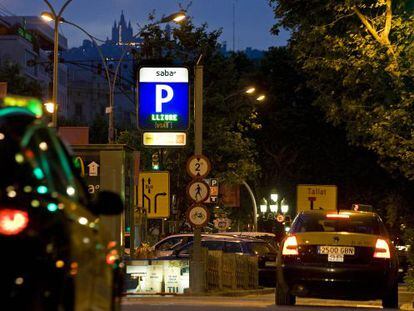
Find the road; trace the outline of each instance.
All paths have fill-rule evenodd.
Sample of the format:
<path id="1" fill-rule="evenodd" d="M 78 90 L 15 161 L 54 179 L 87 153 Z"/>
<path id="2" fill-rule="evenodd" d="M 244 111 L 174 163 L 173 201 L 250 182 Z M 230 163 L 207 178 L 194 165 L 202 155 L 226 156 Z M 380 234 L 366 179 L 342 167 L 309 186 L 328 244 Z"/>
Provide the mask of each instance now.
<path id="1" fill-rule="evenodd" d="M 219 297 L 215 296 L 195 297 L 156 297 L 152 296 L 148 297 L 128 298 L 124 299 L 122 307 L 122 311 L 148 310 L 149 311 L 188 311 L 192 310 L 203 311 L 233 311 L 237 310 L 250 311 L 258 310 L 262 311 L 267 310 L 292 310 L 296 311 L 309 310 L 321 310 L 325 311 L 344 310 L 381 310 L 381 301 L 362 301 L 358 302 L 352 301 L 325 300 L 315 299 L 297 299 L 297 304 L 293 307 L 282 307 L 274 305 L 274 294 L 268 294 L 266 295 L 259 295 L 240 297 Z M 414 300 L 414 294 L 407 291 L 405 287 L 400 287 L 399 292 L 399 296 L 400 304 L 407 304 Z"/>

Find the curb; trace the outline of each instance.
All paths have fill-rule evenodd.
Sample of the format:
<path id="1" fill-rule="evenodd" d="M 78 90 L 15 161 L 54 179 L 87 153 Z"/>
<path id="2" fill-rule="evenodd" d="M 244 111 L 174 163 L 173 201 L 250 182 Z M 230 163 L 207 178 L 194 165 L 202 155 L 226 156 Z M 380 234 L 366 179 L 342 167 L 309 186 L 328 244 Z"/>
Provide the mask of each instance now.
<path id="1" fill-rule="evenodd" d="M 141 298 L 158 296 L 157 297 L 167 296 L 172 297 L 193 297 L 210 296 L 233 297 L 239 297 L 251 295 L 260 295 L 273 294 L 275 290 L 274 288 L 261 288 L 263 289 L 241 290 L 215 291 L 211 291 L 203 293 L 197 293 L 191 294 L 193 293 L 175 294 L 168 293 L 158 294 L 137 294 L 129 293 L 123 295 L 123 299 L 132 299 L 137 298 L 138 295 Z"/>
<path id="2" fill-rule="evenodd" d="M 241 290 L 216 291 L 210 291 L 205 293 L 201 293 L 194 294 L 190 293 L 186 293 L 182 296 L 213 296 L 234 297 L 238 297 L 250 295 L 263 295 L 270 294 L 274 293 L 275 289 L 273 288 L 263 288 L 263 289 Z"/>

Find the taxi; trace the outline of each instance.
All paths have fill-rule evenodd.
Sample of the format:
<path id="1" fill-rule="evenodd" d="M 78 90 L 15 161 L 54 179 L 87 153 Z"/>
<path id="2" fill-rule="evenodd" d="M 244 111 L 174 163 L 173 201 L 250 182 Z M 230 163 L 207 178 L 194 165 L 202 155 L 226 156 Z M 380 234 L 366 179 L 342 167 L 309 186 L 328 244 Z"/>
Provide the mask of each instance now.
<path id="1" fill-rule="evenodd" d="M 333 299 L 370 300 L 382 299 L 383 308 L 398 308 L 398 261 L 395 249 L 381 219 L 377 214 L 370 212 L 342 211 L 304 211 L 297 215 L 287 236 L 281 244 L 276 264 L 277 270 L 275 301 L 277 305 L 294 305 L 297 297 L 307 297 Z"/>
<path id="2" fill-rule="evenodd" d="M 55 132 L 42 121 L 43 105 L 36 99 L 6 97 L 0 104 L 0 246 L 2 253 L 0 259 L 2 290 L 2 310 L 114 310 L 119 304 L 119 288 L 120 266 L 116 243 L 106 238 L 105 229 L 100 222 L 100 215 L 119 215 L 123 209 L 122 200 L 117 194 L 101 190 L 95 201 L 91 199 L 80 177 L 74 161 Z"/>

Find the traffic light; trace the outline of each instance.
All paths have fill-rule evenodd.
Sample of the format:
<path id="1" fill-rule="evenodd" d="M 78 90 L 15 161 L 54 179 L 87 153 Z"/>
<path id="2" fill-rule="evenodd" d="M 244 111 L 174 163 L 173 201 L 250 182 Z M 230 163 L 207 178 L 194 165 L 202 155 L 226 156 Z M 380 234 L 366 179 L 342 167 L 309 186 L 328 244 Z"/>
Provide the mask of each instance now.
<path id="1" fill-rule="evenodd" d="M 152 169 L 155 170 L 159 170 L 160 168 L 159 160 L 159 156 L 158 152 L 156 152 L 152 154 Z"/>

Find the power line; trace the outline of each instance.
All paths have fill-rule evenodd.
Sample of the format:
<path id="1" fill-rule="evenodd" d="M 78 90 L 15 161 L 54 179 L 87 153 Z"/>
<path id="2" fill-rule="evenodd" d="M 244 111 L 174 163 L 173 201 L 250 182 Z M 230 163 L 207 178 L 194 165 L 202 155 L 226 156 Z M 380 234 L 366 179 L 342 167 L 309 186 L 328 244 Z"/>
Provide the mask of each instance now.
<path id="1" fill-rule="evenodd" d="M 0 2 L 0 10 L 4 11 L 6 14 L 7 15 L 16 16 L 16 14 L 15 13 L 11 11 L 5 6 Z"/>

